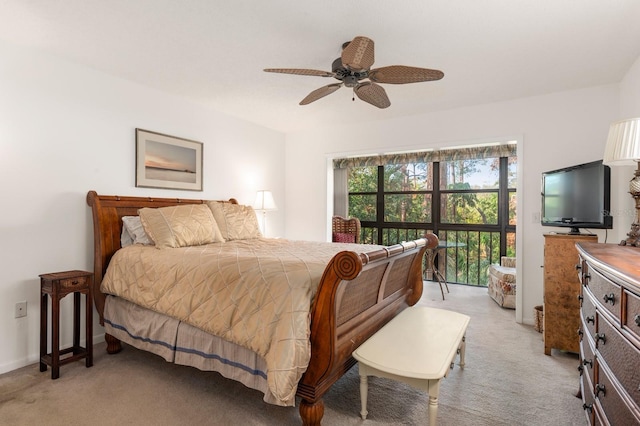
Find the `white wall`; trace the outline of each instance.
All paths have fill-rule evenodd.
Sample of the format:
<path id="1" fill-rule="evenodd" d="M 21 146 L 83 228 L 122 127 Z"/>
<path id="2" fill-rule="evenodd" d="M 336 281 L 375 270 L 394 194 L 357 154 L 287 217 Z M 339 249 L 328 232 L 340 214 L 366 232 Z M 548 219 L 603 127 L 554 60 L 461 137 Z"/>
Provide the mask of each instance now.
<path id="1" fill-rule="evenodd" d="M 636 117 L 640 117 L 640 57 L 638 57 L 634 64 L 630 68 L 620 84 L 620 119 Z"/>
<path id="2" fill-rule="evenodd" d="M 242 203 L 253 204 L 256 189 L 272 189 L 277 203 L 284 204 L 284 135 L 239 120 L 178 97 L 172 96 L 9 44 L 0 44 L 0 271 L 0 373 L 37 361 L 39 348 L 39 274 L 72 269 L 92 270 L 93 235 L 90 212 L 85 200 L 87 191 L 92 190 L 105 194 L 216 199 L 235 197 Z M 135 132 L 136 127 L 204 142 L 204 191 L 200 192 L 135 188 Z M 62 300 L 63 315 L 61 340 L 66 347 L 71 343 L 71 297 Z M 280 236 L 284 231 L 284 212 L 280 210 L 268 214 L 269 232 Z M 14 304 L 19 301 L 28 301 L 28 314 L 26 318 L 14 319 Z M 94 329 L 99 340 L 104 330 L 97 324 Z"/>
<path id="3" fill-rule="evenodd" d="M 617 196 L 615 205 L 612 205 L 612 210 L 622 216 L 616 231 L 614 242 L 618 242 L 626 239 L 626 233 L 630 231 L 632 222 L 635 217 L 635 205 L 633 200 L 629 193 L 629 181 L 634 175 L 635 167 L 631 166 L 617 166 L 612 168 L 612 189 L 615 188 Z M 639 56 L 619 85 L 620 101 L 619 113 L 616 116 L 614 120 L 640 117 L 640 58 Z"/>
<path id="4" fill-rule="evenodd" d="M 287 238 L 325 240 L 328 226 L 327 187 L 327 158 L 344 154 L 370 154 L 408 149 L 438 148 L 512 139 L 520 140 L 518 244 L 519 269 L 518 286 L 520 301 L 517 318 L 528 324 L 533 324 L 533 307 L 542 303 L 543 233 L 563 229 L 543 227 L 539 224 L 540 202 L 540 178 L 542 172 L 562 167 L 601 159 L 610 122 L 618 116 L 619 98 L 617 85 L 612 85 L 439 112 L 363 125 L 327 126 L 308 132 L 287 135 L 286 150 L 286 196 Z M 361 103 L 349 103 L 348 108 L 370 107 Z M 604 231 L 598 231 L 600 242 L 604 241 Z M 435 287 L 426 287 L 424 291 L 438 291 Z M 619 218 L 614 217 L 614 228 L 618 227 Z"/>

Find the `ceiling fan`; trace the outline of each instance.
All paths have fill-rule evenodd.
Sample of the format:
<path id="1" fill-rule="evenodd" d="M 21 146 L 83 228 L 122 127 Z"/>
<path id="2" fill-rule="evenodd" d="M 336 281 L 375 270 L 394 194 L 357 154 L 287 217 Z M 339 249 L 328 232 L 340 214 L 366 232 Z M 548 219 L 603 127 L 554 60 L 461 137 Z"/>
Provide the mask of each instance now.
<path id="1" fill-rule="evenodd" d="M 343 86 L 353 88 L 355 94 L 358 98 L 379 108 L 386 108 L 390 106 L 390 101 L 383 87 L 376 83 L 403 84 L 438 80 L 444 78 L 444 72 L 437 70 L 398 65 L 370 69 L 374 62 L 374 41 L 364 36 L 357 36 L 351 41 L 343 44 L 341 57 L 333 60 L 331 72 L 311 69 L 271 68 L 264 69 L 265 72 L 270 72 L 335 78 L 341 82 L 327 85 L 313 91 L 301 101 L 299 105 L 306 105 L 334 92 Z"/>

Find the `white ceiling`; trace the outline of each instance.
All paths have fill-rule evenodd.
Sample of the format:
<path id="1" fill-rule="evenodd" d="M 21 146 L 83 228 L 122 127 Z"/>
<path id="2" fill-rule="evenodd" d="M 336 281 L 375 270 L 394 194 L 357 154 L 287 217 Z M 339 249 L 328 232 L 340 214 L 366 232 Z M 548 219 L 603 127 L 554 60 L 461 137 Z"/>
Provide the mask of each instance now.
<path id="1" fill-rule="evenodd" d="M 237 0 L 0 0 L 0 39 L 39 49 L 110 74 L 205 103 L 216 109 L 283 132 L 292 132 L 332 123 L 376 120 L 619 82 L 640 54 L 640 0 L 369 0 L 365 1 Z M 263 68 L 309 68 L 330 71 L 332 61 L 340 55 L 341 45 L 358 34 L 374 39 L 376 59 L 374 66 L 405 65 L 443 70 L 445 77 L 441 81 L 385 86 L 392 106 L 382 111 L 357 99 L 352 103 L 352 89 L 344 88 L 305 107 L 297 103 L 311 91 L 336 80 L 319 77 L 264 73 Z"/>

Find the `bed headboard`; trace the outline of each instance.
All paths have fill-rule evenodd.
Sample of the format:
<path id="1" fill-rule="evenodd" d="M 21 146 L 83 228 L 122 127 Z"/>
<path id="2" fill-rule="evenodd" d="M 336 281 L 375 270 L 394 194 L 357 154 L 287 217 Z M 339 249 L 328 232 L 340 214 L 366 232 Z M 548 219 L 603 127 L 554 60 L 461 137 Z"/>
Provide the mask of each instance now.
<path id="1" fill-rule="evenodd" d="M 100 291 L 100 284 L 112 256 L 120 247 L 120 240 L 122 229 L 122 216 L 137 216 L 139 208 L 148 207 L 154 208 L 187 204 L 203 204 L 209 200 L 170 198 L 117 196 L 98 195 L 95 191 L 89 191 L 87 195 L 87 203 L 92 209 L 94 240 L 94 265 L 93 296 L 95 305 L 100 315 L 101 324 L 104 307 L 105 296 Z M 220 201 L 237 204 L 237 200 L 233 198 L 228 201 Z"/>

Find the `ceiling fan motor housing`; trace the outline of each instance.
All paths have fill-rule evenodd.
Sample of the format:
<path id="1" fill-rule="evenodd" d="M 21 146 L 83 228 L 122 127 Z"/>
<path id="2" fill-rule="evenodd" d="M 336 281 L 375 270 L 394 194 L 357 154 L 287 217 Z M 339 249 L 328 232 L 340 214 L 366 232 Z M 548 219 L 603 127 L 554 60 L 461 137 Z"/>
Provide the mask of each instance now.
<path id="1" fill-rule="evenodd" d="M 354 87 L 358 84 L 360 80 L 368 77 L 368 72 L 367 70 L 356 72 L 353 71 L 344 66 L 341 58 L 338 58 L 333 61 L 332 66 L 332 71 L 335 75 L 334 77 L 339 80 L 343 82 L 346 87 Z"/>

